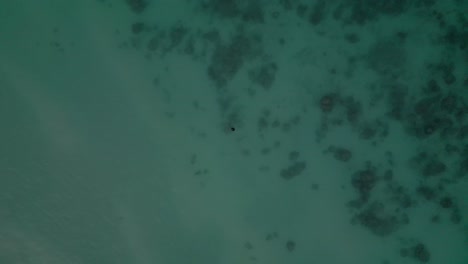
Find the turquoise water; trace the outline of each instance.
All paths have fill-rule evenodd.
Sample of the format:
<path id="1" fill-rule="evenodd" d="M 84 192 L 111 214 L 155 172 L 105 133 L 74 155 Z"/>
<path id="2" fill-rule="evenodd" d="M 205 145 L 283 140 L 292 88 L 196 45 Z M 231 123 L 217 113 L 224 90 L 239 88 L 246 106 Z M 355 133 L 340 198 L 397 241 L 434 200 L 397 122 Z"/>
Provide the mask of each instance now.
<path id="1" fill-rule="evenodd" d="M 336 0 L 332 1 L 260 0 L 126 0 L 40 1 L 0 1 L 0 144 L 0 263 L 168 263 L 233 263 L 382 263 L 431 263 L 468 264 L 468 1 L 456 0 L 445 1 L 423 0 Z"/>

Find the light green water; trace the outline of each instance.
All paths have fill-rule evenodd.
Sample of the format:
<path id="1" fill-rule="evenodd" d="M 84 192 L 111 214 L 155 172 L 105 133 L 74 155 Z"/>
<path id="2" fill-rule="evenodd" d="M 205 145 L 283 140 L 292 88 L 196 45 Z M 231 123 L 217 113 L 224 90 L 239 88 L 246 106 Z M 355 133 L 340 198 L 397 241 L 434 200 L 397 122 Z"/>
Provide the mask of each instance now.
<path id="1" fill-rule="evenodd" d="M 65 1 L 0 0 L 0 259 L 0 263 L 173 264 L 305 263 L 352 264 L 431 263 L 468 264 L 468 1 L 458 0 L 443 1 L 421 0 L 335 0 L 331 1 L 261 0 L 101 0 Z"/>

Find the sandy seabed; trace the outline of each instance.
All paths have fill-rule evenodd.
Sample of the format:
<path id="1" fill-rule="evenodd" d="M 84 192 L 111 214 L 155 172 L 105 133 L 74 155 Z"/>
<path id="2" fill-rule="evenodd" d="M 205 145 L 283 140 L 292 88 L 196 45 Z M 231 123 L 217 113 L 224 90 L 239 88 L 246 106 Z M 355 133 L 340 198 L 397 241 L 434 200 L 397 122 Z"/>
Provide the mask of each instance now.
<path id="1" fill-rule="evenodd" d="M 0 263 L 214 263 L 218 264 L 241 263 L 381 263 L 431 263 L 468 264 L 468 1 L 402 0 L 303 0 L 124 0 L 44 1 L 18 0 L 0 3 L 0 134 Z"/>

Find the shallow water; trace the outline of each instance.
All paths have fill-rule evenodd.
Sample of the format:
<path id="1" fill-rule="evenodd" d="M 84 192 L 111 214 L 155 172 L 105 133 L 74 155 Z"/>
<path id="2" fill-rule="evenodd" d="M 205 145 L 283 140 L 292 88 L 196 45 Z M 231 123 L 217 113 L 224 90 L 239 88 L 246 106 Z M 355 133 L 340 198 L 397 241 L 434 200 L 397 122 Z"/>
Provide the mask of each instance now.
<path id="1" fill-rule="evenodd" d="M 337 0 L 333 1 L 135 0 L 32 1 L 20 0 L 0 3 L 0 118 L 2 122 L 0 157 L 0 263 L 374 263 L 468 263 L 468 7 L 468 1 L 409 1 Z"/>

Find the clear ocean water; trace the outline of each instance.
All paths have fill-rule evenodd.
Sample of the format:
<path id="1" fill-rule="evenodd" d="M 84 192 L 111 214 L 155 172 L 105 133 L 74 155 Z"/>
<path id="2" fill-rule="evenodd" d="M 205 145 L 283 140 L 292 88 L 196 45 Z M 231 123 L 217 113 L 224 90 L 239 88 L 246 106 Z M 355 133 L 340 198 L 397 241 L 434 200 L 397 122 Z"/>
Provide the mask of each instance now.
<path id="1" fill-rule="evenodd" d="M 0 0 L 0 264 L 74 263 L 79 264 L 193 264 L 286 263 L 369 264 L 423 263 L 468 264 L 468 0 L 399 0 L 99 0 L 64 1 Z"/>

